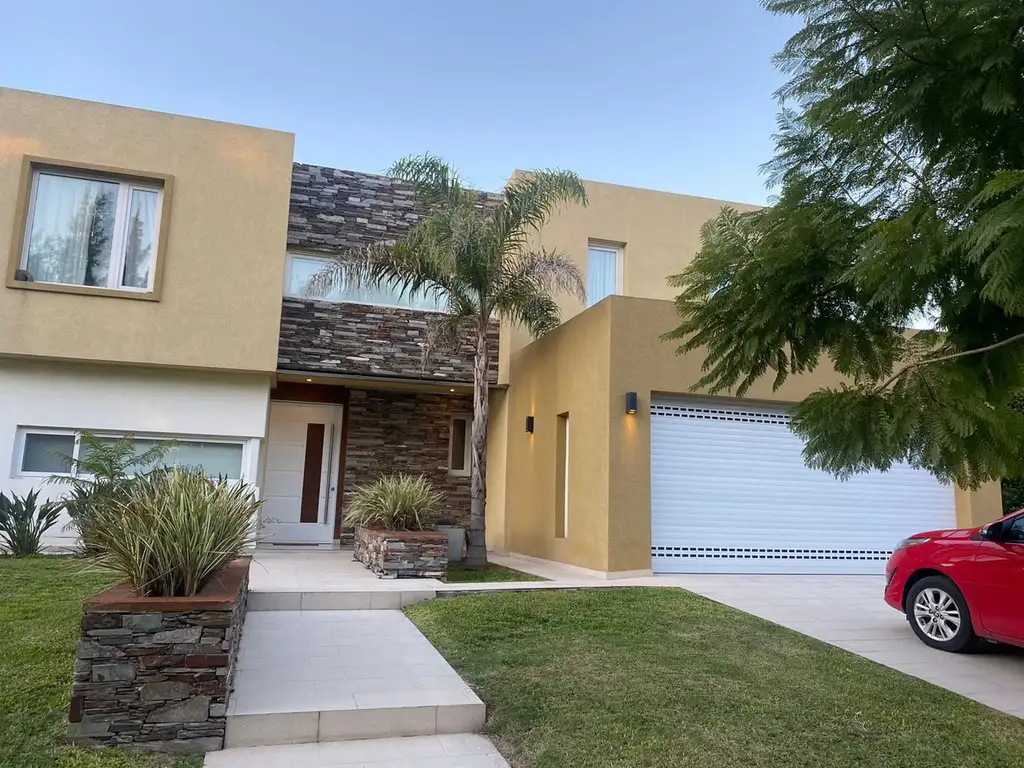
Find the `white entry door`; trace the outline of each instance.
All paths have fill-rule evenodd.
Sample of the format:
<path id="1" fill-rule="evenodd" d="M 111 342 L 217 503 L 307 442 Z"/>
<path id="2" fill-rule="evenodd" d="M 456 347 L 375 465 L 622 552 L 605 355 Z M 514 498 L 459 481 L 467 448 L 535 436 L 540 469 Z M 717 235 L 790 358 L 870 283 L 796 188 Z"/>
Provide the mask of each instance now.
<path id="1" fill-rule="evenodd" d="M 264 534 L 269 542 L 281 544 L 313 544 L 328 545 L 332 543 L 337 500 L 341 413 L 341 406 L 292 403 L 272 401 L 270 405 L 266 461 L 264 472 L 262 517 L 266 524 Z"/>
<path id="2" fill-rule="evenodd" d="M 651 407 L 652 568 L 656 572 L 784 573 L 881 574 L 895 544 L 917 531 L 955 527 L 953 490 L 925 471 L 903 464 L 893 466 L 889 471 L 860 474 L 844 482 L 824 472 L 806 467 L 802 456 L 803 442 L 788 429 L 789 417 L 783 407 L 726 400 L 656 398 Z"/>

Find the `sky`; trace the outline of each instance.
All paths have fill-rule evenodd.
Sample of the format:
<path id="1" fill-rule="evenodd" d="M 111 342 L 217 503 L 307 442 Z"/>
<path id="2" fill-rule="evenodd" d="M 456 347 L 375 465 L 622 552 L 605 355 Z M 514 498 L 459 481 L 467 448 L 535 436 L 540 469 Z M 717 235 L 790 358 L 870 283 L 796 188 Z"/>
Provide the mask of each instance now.
<path id="1" fill-rule="evenodd" d="M 764 203 L 769 195 L 758 167 L 771 157 L 777 105 L 773 92 L 785 81 L 770 60 L 800 24 L 796 19 L 769 15 L 756 0 L 375 0 L 176 0 L 172 1 L 0 0 L 0 85 L 294 132 L 296 161 L 370 172 L 384 172 L 398 157 L 429 152 L 447 158 L 477 189 L 498 190 L 515 169 L 562 167 L 594 180 L 750 203 Z"/>

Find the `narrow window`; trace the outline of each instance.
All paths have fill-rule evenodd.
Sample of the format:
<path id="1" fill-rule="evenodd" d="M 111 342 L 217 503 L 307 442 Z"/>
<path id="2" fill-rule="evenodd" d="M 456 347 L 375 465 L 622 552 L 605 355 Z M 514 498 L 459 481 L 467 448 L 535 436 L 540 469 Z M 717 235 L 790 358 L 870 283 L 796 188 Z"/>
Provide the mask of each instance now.
<path id="1" fill-rule="evenodd" d="M 36 170 L 33 176 L 21 266 L 29 279 L 35 282 L 143 292 L 152 292 L 163 190 L 159 187 L 105 176 L 97 177 L 53 170 Z"/>
<path id="2" fill-rule="evenodd" d="M 471 417 L 466 415 L 452 416 L 450 424 L 449 463 L 449 473 L 453 475 L 469 475 L 471 465 Z"/>
<path id="3" fill-rule="evenodd" d="M 592 306 L 608 296 L 620 293 L 622 289 L 622 250 L 616 247 L 591 244 L 588 249 L 587 292 L 588 306 Z"/>
<path id="4" fill-rule="evenodd" d="M 328 258 L 292 253 L 288 253 L 284 292 L 288 297 L 317 299 L 323 301 L 351 303 L 428 311 L 447 311 L 447 304 L 432 293 L 419 293 L 412 297 L 400 288 L 387 285 L 352 288 L 337 284 L 325 295 L 310 296 L 306 291 L 311 278 L 323 269 L 329 262 Z"/>
<path id="5" fill-rule="evenodd" d="M 569 517 L 569 433 L 569 413 L 565 413 L 557 415 L 556 436 L 556 479 L 555 520 L 555 535 L 558 539 L 567 537 Z"/>

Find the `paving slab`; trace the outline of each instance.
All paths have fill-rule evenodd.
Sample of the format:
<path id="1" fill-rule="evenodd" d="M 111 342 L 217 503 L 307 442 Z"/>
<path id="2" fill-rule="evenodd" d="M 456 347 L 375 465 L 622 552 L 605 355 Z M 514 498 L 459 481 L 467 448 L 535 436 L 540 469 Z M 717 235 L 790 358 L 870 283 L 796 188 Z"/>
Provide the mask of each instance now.
<path id="1" fill-rule="evenodd" d="M 243 747 L 339 740 L 471 732 L 483 726 L 485 705 L 403 613 L 394 610 L 300 611 L 256 611 L 247 614 L 242 631 L 232 693 L 227 707 L 226 747 Z"/>
<path id="2" fill-rule="evenodd" d="M 504 768 L 508 768 L 508 764 L 489 740 L 477 734 L 463 733 L 410 737 L 374 739 L 352 741 L 238 748 L 208 753 L 205 758 L 204 768 Z"/>

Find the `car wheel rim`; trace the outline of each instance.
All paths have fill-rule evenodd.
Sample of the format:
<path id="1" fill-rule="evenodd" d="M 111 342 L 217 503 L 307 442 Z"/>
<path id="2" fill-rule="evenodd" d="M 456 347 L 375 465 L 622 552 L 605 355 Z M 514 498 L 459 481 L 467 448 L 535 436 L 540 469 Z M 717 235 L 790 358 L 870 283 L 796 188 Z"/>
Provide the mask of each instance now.
<path id="1" fill-rule="evenodd" d="M 921 591 L 915 599 L 913 607 L 914 620 L 921 631 L 928 637 L 939 642 L 948 642 L 957 636 L 960 630 L 962 621 L 959 609 L 953 597 L 947 592 L 939 588 L 929 588 Z"/>

